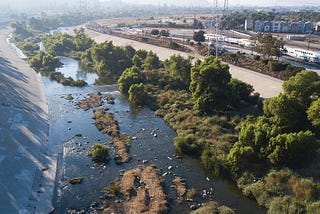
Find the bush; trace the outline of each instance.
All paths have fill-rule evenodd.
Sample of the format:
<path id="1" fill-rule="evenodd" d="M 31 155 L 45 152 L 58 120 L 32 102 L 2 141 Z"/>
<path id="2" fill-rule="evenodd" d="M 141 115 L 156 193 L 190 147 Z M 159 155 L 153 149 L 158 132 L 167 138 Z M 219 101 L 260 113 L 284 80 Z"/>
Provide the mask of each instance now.
<path id="1" fill-rule="evenodd" d="M 320 213 L 320 202 L 318 201 L 311 204 L 308 204 L 306 208 L 306 210 L 307 212 L 305 213 L 309 214 Z"/>
<path id="2" fill-rule="evenodd" d="M 283 196 L 285 197 L 278 197 L 273 199 L 269 205 L 268 214 L 280 213 L 295 214 L 305 213 L 305 207 L 300 203 L 294 200 L 292 197 L 288 196 Z"/>
<path id="3" fill-rule="evenodd" d="M 283 62 L 270 60 L 268 63 L 269 69 L 270 71 L 277 72 L 286 70 L 289 64 L 287 62 Z"/>
<path id="4" fill-rule="evenodd" d="M 260 55 L 255 55 L 254 58 L 254 60 L 260 61 L 261 58 Z"/>
<path id="5" fill-rule="evenodd" d="M 266 65 L 268 64 L 269 60 L 269 59 L 262 58 L 261 60 L 261 64 L 262 63 Z"/>
<path id="6" fill-rule="evenodd" d="M 190 134 L 186 136 L 178 136 L 174 138 L 174 144 L 175 150 L 178 154 L 182 154 L 195 155 L 201 152 L 201 147 L 202 143 L 199 143 L 195 135 L 191 134 Z"/>
<path id="7" fill-rule="evenodd" d="M 180 47 L 180 45 L 178 43 L 174 42 L 170 42 L 169 44 L 169 48 L 172 49 L 179 49 Z"/>
<path id="8" fill-rule="evenodd" d="M 208 149 L 204 149 L 201 156 L 201 164 L 204 168 L 208 170 L 216 176 L 224 177 L 228 177 L 229 175 L 229 167 L 227 159 L 227 156 L 225 152 L 220 150 L 216 148 L 210 149 L 212 148 Z"/>
<path id="9" fill-rule="evenodd" d="M 92 156 L 96 161 L 100 162 L 104 162 L 108 160 L 109 154 L 109 147 L 101 144 L 95 144 L 94 143 L 93 148 L 89 153 L 89 156 Z"/>

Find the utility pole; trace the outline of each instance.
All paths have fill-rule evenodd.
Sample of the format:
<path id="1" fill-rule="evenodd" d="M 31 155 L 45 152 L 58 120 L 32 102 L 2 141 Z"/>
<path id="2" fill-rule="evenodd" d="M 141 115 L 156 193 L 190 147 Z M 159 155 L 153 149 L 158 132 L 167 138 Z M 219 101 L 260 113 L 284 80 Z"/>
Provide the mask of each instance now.
<path id="1" fill-rule="evenodd" d="M 218 53 L 219 39 L 220 35 L 221 35 L 219 30 L 219 26 L 220 18 L 219 13 L 222 13 L 223 16 L 228 10 L 228 0 L 223 0 L 223 3 L 221 8 L 219 5 L 219 0 L 213 0 L 213 17 L 215 17 L 215 33 L 216 41 L 215 54 L 216 58 L 218 57 Z M 212 25 L 213 20 L 212 18 L 211 25 Z M 210 52 L 210 47 L 209 48 L 208 46 L 208 48 Z M 210 42 L 209 41 L 209 46 L 210 46 Z"/>

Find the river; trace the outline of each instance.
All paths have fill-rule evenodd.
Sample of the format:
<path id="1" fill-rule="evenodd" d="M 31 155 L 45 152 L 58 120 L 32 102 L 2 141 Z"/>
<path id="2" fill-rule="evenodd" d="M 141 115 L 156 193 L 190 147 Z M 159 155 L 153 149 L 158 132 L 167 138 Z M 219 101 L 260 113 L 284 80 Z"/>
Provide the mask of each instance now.
<path id="1" fill-rule="evenodd" d="M 213 188 L 214 192 L 213 196 L 209 196 L 205 199 L 198 194 L 197 201 L 201 202 L 209 200 L 214 200 L 231 207 L 239 213 L 266 213 L 266 210 L 260 207 L 253 201 L 242 196 L 234 184 L 224 180 L 212 178 L 202 170 L 198 160 L 188 157 L 184 157 L 180 160 L 174 156 L 173 139 L 177 134 L 160 118 L 148 108 L 131 108 L 127 99 L 120 94 L 116 85 L 102 86 L 94 85 L 95 74 L 84 70 L 75 59 L 61 58 L 64 65 L 59 71 L 76 79 L 82 79 L 88 82 L 88 86 L 81 88 L 63 86 L 46 78 L 42 77 L 49 103 L 50 117 L 49 143 L 52 150 L 59 154 L 57 177 L 57 183 L 55 192 L 54 203 L 57 213 L 64 213 L 68 208 L 78 210 L 88 208 L 92 202 L 102 203 L 100 198 L 103 194 L 103 190 L 111 181 L 120 176 L 120 170 L 130 169 L 140 165 L 147 165 L 154 164 L 160 169 L 164 179 L 164 187 L 170 199 L 170 213 L 188 213 L 190 205 L 195 203 L 187 202 L 179 203 L 175 200 L 176 194 L 170 186 L 175 175 L 180 176 L 185 179 L 188 187 L 194 187 L 200 193 L 205 189 Z M 115 97 L 115 105 L 107 105 L 119 123 L 120 133 L 126 133 L 135 138 L 131 143 L 130 154 L 133 159 L 127 164 L 117 165 L 112 158 L 106 165 L 96 165 L 87 154 L 95 142 L 103 143 L 109 145 L 110 137 L 100 133 L 93 124 L 92 110 L 85 111 L 74 105 L 88 94 L 94 92 L 102 92 L 102 94 Z M 74 177 L 84 177 L 82 184 L 72 185 L 68 183 L 69 179 Z M 71 93 L 75 100 L 68 101 L 63 97 Z M 111 145 L 111 157 L 114 157 L 115 151 Z M 156 129 L 157 138 L 150 133 Z M 149 161 L 143 164 L 141 160 Z M 168 170 L 169 165 L 172 169 Z"/>

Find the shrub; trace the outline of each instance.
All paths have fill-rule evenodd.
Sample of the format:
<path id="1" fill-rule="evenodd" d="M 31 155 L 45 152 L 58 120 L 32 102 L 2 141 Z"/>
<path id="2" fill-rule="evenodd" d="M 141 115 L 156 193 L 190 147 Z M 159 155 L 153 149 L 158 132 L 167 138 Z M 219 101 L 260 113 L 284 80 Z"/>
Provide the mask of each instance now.
<path id="1" fill-rule="evenodd" d="M 201 147 L 202 143 L 199 143 L 195 135 L 191 134 L 190 134 L 186 136 L 178 136 L 174 138 L 174 143 L 175 151 L 179 154 L 184 154 L 195 155 L 201 152 Z"/>
<path id="2" fill-rule="evenodd" d="M 254 58 L 254 60 L 260 61 L 261 58 L 260 55 L 255 55 Z"/>
<path id="3" fill-rule="evenodd" d="M 262 58 L 261 60 L 261 64 L 262 63 L 266 65 L 268 64 L 269 60 L 269 59 Z"/>
<path id="4" fill-rule="evenodd" d="M 192 188 L 188 190 L 186 194 L 187 199 L 193 199 L 195 197 L 196 193 L 196 189 L 194 188 Z"/>
<path id="5" fill-rule="evenodd" d="M 269 69 L 270 71 L 277 72 L 286 70 L 289 64 L 287 62 L 283 62 L 270 60 L 268 63 Z"/>
<path id="6" fill-rule="evenodd" d="M 89 156 L 92 156 L 95 160 L 99 162 L 103 162 L 107 161 L 107 160 L 109 156 L 109 147 L 101 144 L 95 144 L 94 143 L 93 148 L 89 153 Z"/>
<path id="7" fill-rule="evenodd" d="M 306 210 L 307 212 L 305 213 L 309 214 L 320 213 L 320 201 L 318 201 L 311 204 L 308 204 L 306 208 Z"/>
<path id="8" fill-rule="evenodd" d="M 289 196 L 285 196 L 283 197 L 277 197 L 272 200 L 268 208 L 268 214 L 279 213 L 296 214 L 305 213 L 305 208 L 302 204 L 298 202 L 293 198 Z"/>

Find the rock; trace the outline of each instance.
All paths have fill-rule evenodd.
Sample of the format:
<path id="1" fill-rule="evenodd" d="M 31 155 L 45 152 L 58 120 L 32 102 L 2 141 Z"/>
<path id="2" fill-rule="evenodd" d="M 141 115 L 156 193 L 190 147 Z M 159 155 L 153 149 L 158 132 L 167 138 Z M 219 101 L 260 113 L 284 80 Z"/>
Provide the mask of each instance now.
<path id="1" fill-rule="evenodd" d="M 73 178 L 69 180 L 69 183 L 73 185 L 77 184 L 81 184 L 83 180 L 83 177 L 75 177 L 77 178 Z"/>
<path id="2" fill-rule="evenodd" d="M 172 160 L 172 158 L 170 157 L 167 158 L 170 160 Z"/>
<path id="3" fill-rule="evenodd" d="M 169 173 L 167 172 L 166 172 L 162 174 L 162 177 L 164 177 Z"/>
<path id="4" fill-rule="evenodd" d="M 197 204 L 193 205 L 191 205 L 190 208 L 191 210 L 195 210 L 199 208 L 200 206 Z"/>
<path id="5" fill-rule="evenodd" d="M 107 103 L 112 105 L 115 104 L 114 99 L 116 98 L 108 96 L 106 97 Z"/>
<path id="6" fill-rule="evenodd" d="M 69 127 L 68 130 L 71 130 L 71 127 Z"/>
<path id="7" fill-rule="evenodd" d="M 155 133 L 154 132 L 153 137 L 157 137 L 157 134 Z"/>
<path id="8" fill-rule="evenodd" d="M 82 137 L 82 134 L 79 133 L 74 136 L 78 137 Z"/>
<path id="9" fill-rule="evenodd" d="M 172 166 L 168 166 L 168 170 L 172 170 L 173 167 Z"/>
<path id="10" fill-rule="evenodd" d="M 142 163 L 144 164 L 148 163 L 148 160 L 143 160 Z"/>
<path id="11" fill-rule="evenodd" d="M 64 97 L 65 100 L 69 100 L 70 101 L 74 99 L 72 95 L 70 94 Z"/>

